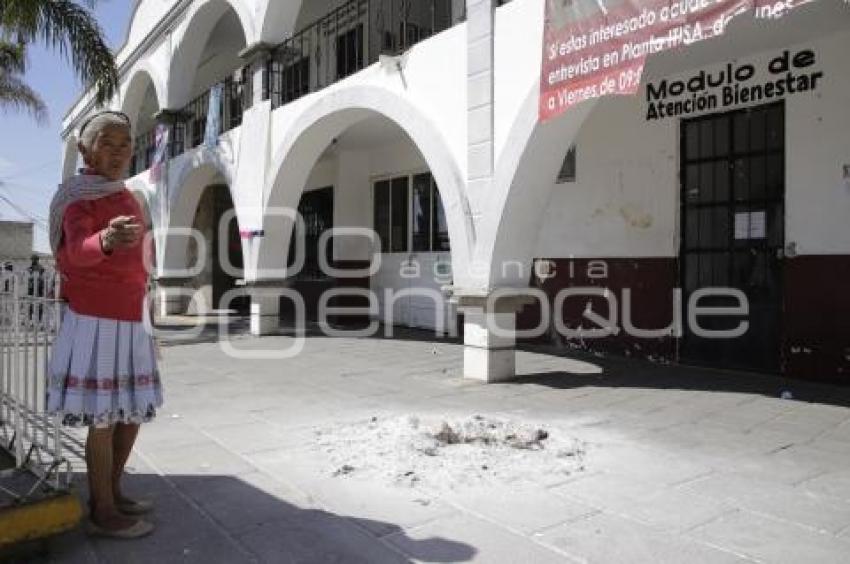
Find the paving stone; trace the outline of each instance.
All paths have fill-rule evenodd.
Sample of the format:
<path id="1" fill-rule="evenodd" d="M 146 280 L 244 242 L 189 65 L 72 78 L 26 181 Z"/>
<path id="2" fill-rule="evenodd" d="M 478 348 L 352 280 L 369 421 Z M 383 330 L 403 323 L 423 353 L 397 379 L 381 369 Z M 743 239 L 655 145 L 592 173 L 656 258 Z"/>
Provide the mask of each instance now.
<path id="1" fill-rule="evenodd" d="M 195 428 L 180 419 L 175 419 L 168 417 L 158 417 L 154 422 L 143 425 L 140 429 L 137 441 L 137 447 L 142 449 L 169 448 L 177 448 L 194 445 L 203 440 L 204 436 Z"/>
<path id="2" fill-rule="evenodd" d="M 804 444 L 795 444 L 787 448 L 775 452 L 770 456 L 780 460 L 795 461 L 799 461 L 816 468 L 823 473 L 842 469 L 848 466 L 850 455 L 850 449 L 829 449 L 823 448 L 815 442 Z"/>
<path id="3" fill-rule="evenodd" d="M 490 522 L 468 515 L 458 515 L 449 518 L 437 520 L 410 531 L 400 532 L 385 538 L 386 542 L 394 546 L 415 562 L 477 562 L 489 564 L 514 564 L 522 562 L 541 564 L 564 564 L 565 556 Z"/>
<path id="4" fill-rule="evenodd" d="M 627 517 L 665 531 L 682 532 L 711 521 L 721 515 L 735 509 L 731 505 L 672 488 L 649 483 L 623 476 L 602 474 L 575 481 L 553 490 L 557 494 L 572 499 L 578 500 L 606 512 Z"/>
<path id="5" fill-rule="evenodd" d="M 729 472 L 756 480 L 775 482 L 794 486 L 822 474 L 823 470 L 811 460 L 800 456 L 786 456 L 787 448 L 776 452 L 760 455 L 734 457 L 723 461 L 715 461 L 718 471 Z"/>
<path id="6" fill-rule="evenodd" d="M 817 497 L 801 488 L 796 488 L 777 483 L 739 476 L 732 474 L 717 474 L 682 486 L 682 490 L 726 501 L 749 510 L 815 529 L 836 533 L 850 525 L 850 502 L 843 500 Z"/>
<path id="7" fill-rule="evenodd" d="M 250 548 L 253 554 L 262 562 L 277 564 L 283 562 L 319 564 L 329 563 L 374 564 L 401 564 L 408 561 L 401 554 L 378 541 L 366 531 L 362 524 L 323 511 L 305 510 L 290 518 L 266 523 L 238 536 L 239 541 Z"/>
<path id="8" fill-rule="evenodd" d="M 850 502 L 850 470 L 839 471 L 822 474 L 804 482 L 799 486 L 809 493 L 810 492 L 820 497 L 828 498 Z"/>
<path id="9" fill-rule="evenodd" d="M 706 463 L 700 463 L 685 456 L 676 456 L 664 450 L 631 442 L 592 444 L 588 446 L 586 464 L 592 470 L 615 474 L 620 474 L 631 479 L 662 484 L 676 484 L 692 480 L 710 473 L 714 470 Z"/>
<path id="10" fill-rule="evenodd" d="M 152 490 L 148 487 L 149 497 L 155 503 L 155 511 L 146 518 L 155 523 L 156 529 L 152 535 L 133 541 L 132 550 L 128 549 L 127 541 L 100 539 L 94 541 L 95 549 L 103 562 L 178 562 L 185 559 L 191 562 L 210 562 L 213 556 L 215 561 L 244 562 L 249 560 L 243 548 L 236 544 L 234 539 L 227 537 L 219 527 L 204 514 L 197 511 L 191 503 L 169 486 L 158 486 Z"/>
<path id="11" fill-rule="evenodd" d="M 72 562 L 76 564 L 99 564 L 100 561 L 94 546 L 80 527 L 76 529 L 51 538 L 44 542 L 44 552 L 40 554 L 32 554 L 27 556 L 26 560 L 27 564 L 47 564 Z M 0 553 L 0 562 L 2 559 L 2 553 Z"/>
<path id="12" fill-rule="evenodd" d="M 814 532 L 791 523 L 774 520 L 743 511 L 725 516 L 688 534 L 713 545 L 745 554 L 760 561 L 781 564 L 817 563 L 822 564 L 837 563 L 847 563 L 850 552 L 850 543 L 845 543 L 828 534 Z"/>
<path id="13" fill-rule="evenodd" d="M 652 564 L 680 564 L 684 562 L 717 563 L 740 563 L 745 561 L 738 556 L 676 535 L 664 533 L 642 524 L 609 513 L 601 513 L 586 519 L 566 524 L 544 532 L 538 540 L 562 550 L 581 562 Z"/>
<path id="14" fill-rule="evenodd" d="M 738 431 L 747 431 L 771 421 L 784 414 L 791 412 L 794 408 L 793 402 L 789 402 L 785 400 L 777 400 L 762 398 L 757 398 L 750 402 L 719 411 L 706 418 L 705 422 L 716 426 L 725 427 Z"/>
<path id="15" fill-rule="evenodd" d="M 256 421 L 242 423 L 214 428 L 205 430 L 213 439 L 234 452 L 244 454 L 259 451 L 283 448 L 293 445 L 291 434 L 284 432 L 275 425 L 266 424 Z"/>
<path id="16" fill-rule="evenodd" d="M 266 522 L 285 519 L 303 510 L 307 505 L 305 497 L 299 492 L 276 482 L 264 474 L 257 472 L 238 476 L 179 476 L 172 480 L 176 487 L 184 494 L 188 496 L 221 526 L 233 533 L 241 533 L 261 525 Z"/>
<path id="17" fill-rule="evenodd" d="M 81 536 L 66 536 L 62 562 L 84 561 L 93 554 L 99 562 L 240 561 L 355 562 L 461 561 L 502 562 L 728 562 L 744 554 L 761 561 L 815 562 L 849 554 L 850 411 L 846 407 L 784 400 L 760 395 L 765 385 L 749 385 L 744 374 L 724 381 L 690 368 L 573 360 L 521 352 L 520 371 L 547 375 L 496 385 L 465 381 L 459 375 L 463 347 L 453 344 L 393 340 L 310 338 L 302 354 L 291 360 L 243 360 L 227 357 L 216 343 L 166 347 L 166 404 L 153 424 L 144 426 L 126 483 L 130 491 L 155 500 L 157 534 L 137 545 L 91 542 Z M 316 447 L 315 429 L 331 424 L 407 414 L 465 416 L 478 413 L 542 423 L 587 443 L 586 472 L 551 483 L 543 476 L 531 476 L 521 487 L 496 483 L 431 493 L 418 488 L 403 490 L 357 475 L 334 477 L 330 459 Z M 291 338 L 241 339 L 237 345 L 247 349 L 287 346 Z M 70 432 L 80 452 L 85 430 Z M 677 389 L 678 379 L 686 379 L 691 389 Z M 85 474 L 75 476 L 85 496 Z M 83 460 L 73 459 L 76 470 L 84 472 Z"/>
<path id="18" fill-rule="evenodd" d="M 203 442 L 178 448 L 142 451 L 149 458 L 159 471 L 168 474 L 188 474 L 237 475 L 256 471 L 243 458 L 221 446 L 207 439 Z"/>
<path id="19" fill-rule="evenodd" d="M 553 526 L 593 515 L 598 510 L 586 504 L 553 495 L 548 491 L 514 491 L 502 489 L 495 491 L 491 488 L 471 488 L 452 496 L 451 501 L 466 511 L 502 525 L 509 529 L 528 535 Z"/>
<path id="20" fill-rule="evenodd" d="M 250 459 L 271 476 L 287 481 L 305 493 L 310 504 L 324 508 L 339 515 L 369 519 L 383 526 L 382 522 L 391 523 L 394 528 L 410 528 L 440 517 L 456 513 L 455 509 L 441 502 L 437 495 L 415 488 L 398 487 L 391 484 L 384 484 L 357 478 L 356 473 L 349 476 L 333 476 L 335 468 L 315 453 L 301 450 L 255 453 Z M 393 531 L 383 528 L 370 531 L 377 536 L 383 536 Z"/>

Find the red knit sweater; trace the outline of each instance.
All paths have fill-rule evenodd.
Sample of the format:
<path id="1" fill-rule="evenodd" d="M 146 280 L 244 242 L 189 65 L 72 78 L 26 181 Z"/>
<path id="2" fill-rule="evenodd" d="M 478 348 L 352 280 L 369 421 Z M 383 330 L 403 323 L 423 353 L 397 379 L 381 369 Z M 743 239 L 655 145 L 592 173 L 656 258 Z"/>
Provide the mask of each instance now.
<path id="1" fill-rule="evenodd" d="M 63 239 L 58 252 L 57 261 L 62 277 L 62 295 L 69 303 L 69 307 L 78 314 L 127 321 L 141 321 L 147 282 L 146 258 L 150 257 L 150 249 L 143 244 L 144 238 L 132 248 L 116 249 L 109 254 L 103 253 L 100 242 L 100 232 L 117 216 L 135 216 L 138 222 L 144 224 L 144 216 L 140 205 L 129 191 L 125 190 L 96 200 L 78 201 L 68 206 L 63 217 Z"/>

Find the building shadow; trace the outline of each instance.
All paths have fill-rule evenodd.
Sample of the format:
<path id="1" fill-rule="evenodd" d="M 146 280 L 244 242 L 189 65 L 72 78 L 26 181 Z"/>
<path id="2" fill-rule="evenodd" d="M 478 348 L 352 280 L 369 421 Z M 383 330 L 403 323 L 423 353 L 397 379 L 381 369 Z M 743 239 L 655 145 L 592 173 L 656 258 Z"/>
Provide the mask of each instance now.
<path id="1" fill-rule="evenodd" d="M 795 379 L 778 375 L 703 367 L 672 363 L 659 363 L 635 357 L 630 358 L 612 354 L 601 355 L 582 350 L 547 344 L 521 342 L 516 349 L 520 351 L 577 361 L 579 365 L 592 366 L 593 370 L 584 369 L 572 371 L 561 368 L 546 372 L 519 374 L 502 385 L 531 384 L 560 389 L 589 387 L 662 389 L 740 393 L 775 398 L 790 393 L 792 400 L 844 407 L 850 407 L 850 388 L 833 384 Z M 462 345 L 462 338 L 458 336 L 438 335 L 434 331 L 396 326 L 389 328 L 381 323 L 376 333 L 359 339 L 405 341 L 432 344 Z M 201 336 L 193 339 L 165 338 L 164 346 L 190 343 L 215 342 L 219 340 L 218 322 L 206 325 Z M 237 316 L 230 319 L 228 331 L 233 336 L 247 334 L 249 323 L 247 318 Z M 307 338 L 329 338 L 316 323 L 311 322 L 299 333 Z M 274 335 L 292 337 L 298 334 L 293 324 L 282 323 Z M 358 325 L 334 324 L 338 330 L 354 330 L 362 328 Z"/>
<path id="2" fill-rule="evenodd" d="M 183 475 L 129 474 L 126 479 L 127 489 L 131 494 L 153 500 L 157 510 L 145 518 L 157 525 L 154 533 L 145 538 L 133 540 L 117 540 L 92 537 L 85 533 L 83 524 L 80 528 L 38 543 L 17 547 L 14 552 L 0 553 L 0 561 L 19 563 L 133 562 L 182 563 L 240 562 L 323 563 L 335 562 L 372 564 L 413 562 L 404 553 L 410 554 L 419 562 L 462 562 L 472 560 L 477 552 L 475 548 L 461 542 L 435 537 L 418 540 L 410 538 L 398 524 L 352 516 L 342 516 L 320 509 L 298 507 L 235 476 L 221 475 Z M 85 473 L 73 477 L 81 500 L 87 500 Z"/>
<path id="3" fill-rule="evenodd" d="M 666 389 L 675 390 L 740 393 L 775 398 L 784 397 L 798 401 L 845 407 L 850 407 L 850 388 L 831 384 L 798 380 L 776 375 L 667 363 L 655 363 L 644 359 L 607 355 L 603 356 L 579 350 L 565 349 L 548 345 L 522 344 L 518 350 L 595 364 L 601 368 L 599 372 L 579 375 L 563 371 L 519 374 L 508 382 L 512 384 L 532 384 L 560 389 L 569 389 L 586 387 Z"/>

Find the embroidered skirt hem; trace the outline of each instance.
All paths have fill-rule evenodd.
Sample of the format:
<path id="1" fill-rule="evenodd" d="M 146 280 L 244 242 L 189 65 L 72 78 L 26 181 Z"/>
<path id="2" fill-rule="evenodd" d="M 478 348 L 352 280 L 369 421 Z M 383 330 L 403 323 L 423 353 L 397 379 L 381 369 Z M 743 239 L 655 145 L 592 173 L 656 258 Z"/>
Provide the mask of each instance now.
<path id="1" fill-rule="evenodd" d="M 54 346 L 49 371 L 47 387 L 47 412 L 59 415 L 66 426 L 109 426 L 118 423 L 137 424 L 149 422 L 156 417 L 156 409 L 163 404 L 162 386 L 152 337 L 144 322 L 130 322 L 80 315 L 67 308 Z"/>

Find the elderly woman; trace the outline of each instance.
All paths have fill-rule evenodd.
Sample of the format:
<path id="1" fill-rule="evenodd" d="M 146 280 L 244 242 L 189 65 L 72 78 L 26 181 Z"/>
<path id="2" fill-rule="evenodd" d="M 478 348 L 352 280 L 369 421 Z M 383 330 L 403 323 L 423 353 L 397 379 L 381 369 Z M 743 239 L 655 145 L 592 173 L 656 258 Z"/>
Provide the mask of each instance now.
<path id="1" fill-rule="evenodd" d="M 81 128 L 79 146 L 86 168 L 58 188 L 50 209 L 50 239 L 62 279 L 62 296 L 68 304 L 53 350 L 48 387 L 48 412 L 60 414 L 64 426 L 87 426 L 86 458 L 90 495 L 90 533 L 117 538 L 135 538 L 151 533 L 153 525 L 137 517 L 153 509 L 150 502 L 127 498 L 121 487 L 122 474 L 142 423 L 151 421 L 163 400 L 153 338 L 146 323 L 145 300 L 148 277 L 146 267 L 147 251 L 142 209 L 123 182 L 130 161 L 132 148 L 130 119 L 118 112 L 102 112 L 90 118 Z"/>

